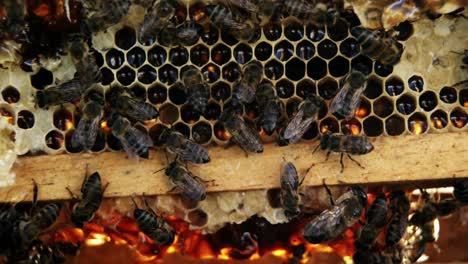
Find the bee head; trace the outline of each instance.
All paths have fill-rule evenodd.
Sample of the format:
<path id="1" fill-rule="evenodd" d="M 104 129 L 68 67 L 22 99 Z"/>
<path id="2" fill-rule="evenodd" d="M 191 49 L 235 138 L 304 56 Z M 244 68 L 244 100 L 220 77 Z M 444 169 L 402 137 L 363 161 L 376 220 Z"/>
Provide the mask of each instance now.
<path id="1" fill-rule="evenodd" d="M 35 100 L 39 108 L 43 108 L 45 105 L 45 96 L 43 91 L 37 91 L 36 96 L 36 100 Z"/>
<path id="2" fill-rule="evenodd" d="M 328 133 L 324 134 L 323 134 L 320 140 L 320 148 L 323 150 L 327 149 L 327 148 L 329 144 L 330 134 Z"/>
<path id="3" fill-rule="evenodd" d="M 171 129 L 166 127 L 162 127 L 161 132 L 158 138 L 158 143 L 159 143 L 163 144 L 167 142 L 168 139 L 171 132 Z"/>
<path id="4" fill-rule="evenodd" d="M 359 200 L 362 206 L 365 207 L 367 206 L 367 196 L 366 192 L 360 187 L 358 186 L 354 186 L 349 189 L 353 192 L 353 193 Z"/>
<path id="5" fill-rule="evenodd" d="M 174 174 L 171 172 L 175 171 L 178 166 L 177 161 L 174 161 L 172 162 L 166 167 L 165 172 L 166 175 L 170 175 Z"/>
<path id="6" fill-rule="evenodd" d="M 312 104 L 313 105 L 318 108 L 321 108 L 323 103 L 323 99 L 319 96 L 316 95 L 312 95 L 307 98 Z"/>
<path id="7" fill-rule="evenodd" d="M 284 213 L 286 217 L 290 220 L 296 218 L 300 213 L 300 209 L 298 208 L 293 209 L 295 210 L 285 210 Z"/>
<path id="8" fill-rule="evenodd" d="M 139 208 L 135 208 L 133 213 L 134 219 L 141 219 L 139 218 L 144 217 L 142 216 L 148 213 L 144 210 Z"/>

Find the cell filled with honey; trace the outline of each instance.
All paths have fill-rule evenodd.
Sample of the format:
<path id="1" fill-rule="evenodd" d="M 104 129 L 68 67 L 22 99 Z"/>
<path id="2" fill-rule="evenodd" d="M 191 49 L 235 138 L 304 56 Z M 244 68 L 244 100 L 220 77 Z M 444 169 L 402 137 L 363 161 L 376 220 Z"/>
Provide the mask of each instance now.
<path id="1" fill-rule="evenodd" d="M 416 135 L 422 134 L 426 132 L 428 128 L 428 124 L 426 116 L 423 113 L 417 112 L 410 116 L 408 120 L 408 128 L 410 132 Z"/>
<path id="2" fill-rule="evenodd" d="M 442 110 L 436 110 L 431 114 L 430 118 L 432 125 L 435 129 L 442 129 L 446 127 L 448 123 L 448 116 L 446 112 Z"/>

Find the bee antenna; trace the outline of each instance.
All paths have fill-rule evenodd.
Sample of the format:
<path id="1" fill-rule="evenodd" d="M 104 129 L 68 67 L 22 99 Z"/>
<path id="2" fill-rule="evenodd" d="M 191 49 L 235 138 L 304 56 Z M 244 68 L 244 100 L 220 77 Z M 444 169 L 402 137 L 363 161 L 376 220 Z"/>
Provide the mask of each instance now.
<path id="1" fill-rule="evenodd" d="M 135 206 L 135 208 L 139 208 L 139 207 L 136 202 L 135 199 L 136 194 L 134 192 L 131 197 L 132 200 Z"/>
<path id="2" fill-rule="evenodd" d="M 154 174 L 158 173 L 166 169 L 166 167 L 164 167 L 158 170 L 153 173 Z"/>

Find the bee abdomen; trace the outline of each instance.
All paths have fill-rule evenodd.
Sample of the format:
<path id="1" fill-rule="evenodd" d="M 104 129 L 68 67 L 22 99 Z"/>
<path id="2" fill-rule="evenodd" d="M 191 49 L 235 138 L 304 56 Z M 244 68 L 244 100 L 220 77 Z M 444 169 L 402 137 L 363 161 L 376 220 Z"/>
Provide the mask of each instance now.
<path id="1" fill-rule="evenodd" d="M 34 216 L 32 221 L 36 221 L 39 223 L 40 227 L 44 229 L 47 228 L 54 223 L 60 212 L 60 206 L 54 203 L 51 203 L 42 208 L 38 213 Z"/>
<path id="2" fill-rule="evenodd" d="M 360 136 L 345 136 L 344 138 L 346 150 L 347 150 L 347 153 L 355 155 L 361 155 L 366 154 L 372 151 L 373 150 L 373 146 L 372 145 L 367 138 Z"/>

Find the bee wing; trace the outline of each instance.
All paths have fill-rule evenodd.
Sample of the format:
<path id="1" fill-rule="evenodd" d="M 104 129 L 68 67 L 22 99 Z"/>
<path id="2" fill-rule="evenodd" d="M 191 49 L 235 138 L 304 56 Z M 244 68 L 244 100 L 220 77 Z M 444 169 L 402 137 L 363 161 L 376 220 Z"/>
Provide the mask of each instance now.
<path id="1" fill-rule="evenodd" d="M 197 197 L 200 190 L 204 190 L 204 187 L 200 182 L 196 181 L 192 174 L 189 172 L 185 172 L 183 177 L 180 177 L 180 180 L 179 180 L 174 183 L 183 193 L 189 197 Z"/>
<path id="2" fill-rule="evenodd" d="M 350 104 L 350 108 L 352 111 L 352 112 L 353 117 L 356 110 L 359 106 L 361 100 L 361 96 L 364 90 L 364 87 L 363 87 L 356 90 L 351 99 Z"/>
<path id="3" fill-rule="evenodd" d="M 250 127 L 242 120 L 240 124 L 240 128 L 232 133 L 231 133 L 236 142 L 244 149 L 246 150 L 250 150 L 255 152 L 258 145 L 262 145 L 262 142 L 258 134 L 254 129 Z"/>
<path id="4" fill-rule="evenodd" d="M 345 99 L 349 89 L 347 88 L 349 88 L 346 84 L 342 89 L 341 88 L 332 101 L 330 105 L 330 111 L 331 113 L 335 113 L 339 111 L 341 107 L 345 104 L 347 104 L 346 99 Z"/>
<path id="5" fill-rule="evenodd" d="M 155 108 L 141 100 L 133 97 L 128 97 L 124 99 L 127 100 L 128 107 L 129 109 L 126 113 L 132 117 L 133 118 L 139 121 L 149 120 L 153 118 L 157 113 Z"/>
<path id="6" fill-rule="evenodd" d="M 287 126 L 284 132 L 284 138 L 288 140 L 293 139 L 297 139 L 301 137 L 307 130 L 311 124 L 314 120 L 314 118 L 312 117 L 305 119 L 303 118 L 304 114 L 304 109 L 300 108 L 298 112 L 296 114 L 290 121 Z"/>
<path id="7" fill-rule="evenodd" d="M 71 143 L 74 148 L 76 148 L 84 144 L 86 136 L 86 132 L 88 124 L 88 120 L 84 117 L 79 121 L 78 125 L 74 131 L 74 132 L 72 136 Z"/>

